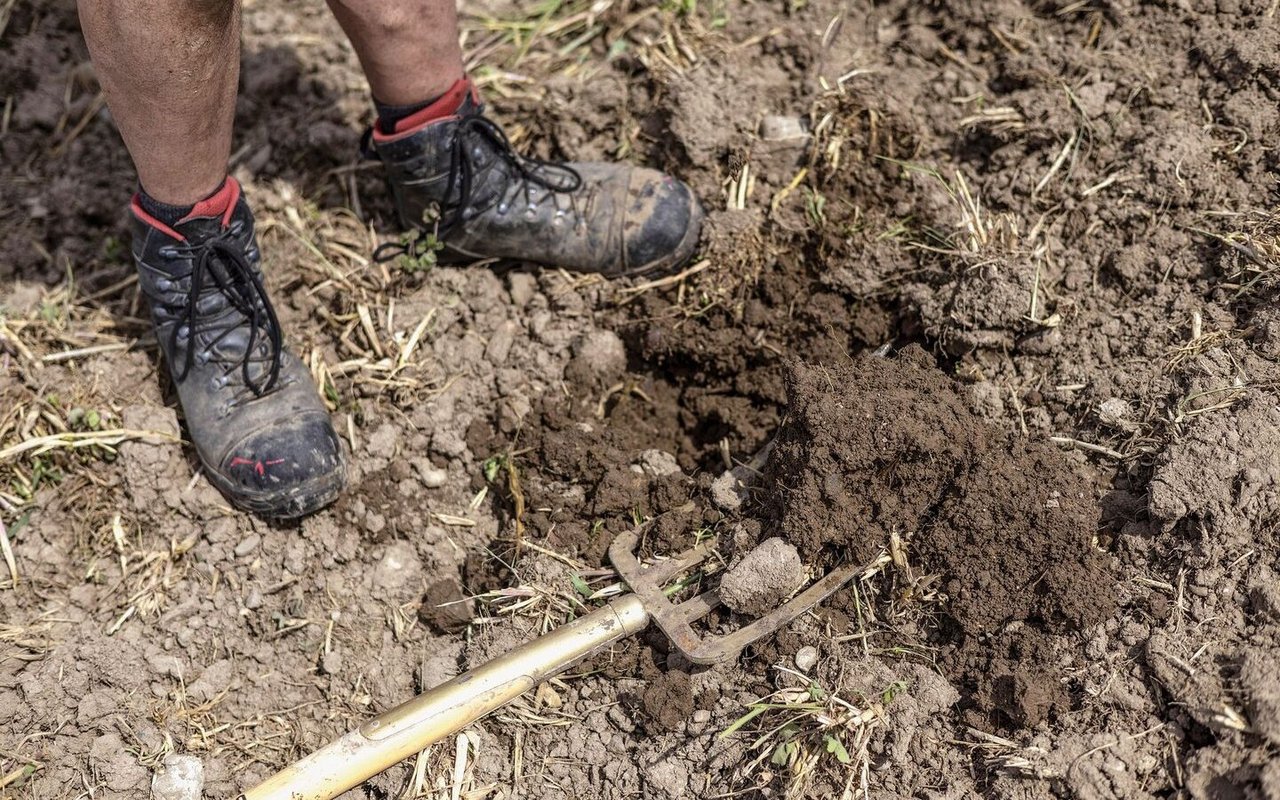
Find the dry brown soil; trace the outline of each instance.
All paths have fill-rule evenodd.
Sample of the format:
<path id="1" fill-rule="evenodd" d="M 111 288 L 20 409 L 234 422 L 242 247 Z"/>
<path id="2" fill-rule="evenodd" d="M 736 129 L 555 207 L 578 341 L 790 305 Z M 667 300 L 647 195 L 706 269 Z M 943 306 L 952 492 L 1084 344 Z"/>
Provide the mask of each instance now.
<path id="1" fill-rule="evenodd" d="M 592 607 L 616 580 L 604 556 L 611 535 L 641 524 L 646 553 L 673 552 L 714 531 L 726 567 L 770 536 L 795 545 L 810 576 L 848 561 L 868 566 L 850 587 L 729 665 L 696 668 L 650 631 L 475 725 L 454 739 L 352 792 L 352 797 L 584 798 L 693 797 L 1280 798 L 1280 328 L 1275 177 L 1280 128 L 1280 36 L 1274 2 L 829 1 L 463 3 L 466 53 L 496 116 L 531 153 L 653 163 L 691 182 L 710 212 L 700 257 L 678 280 L 626 284 L 511 266 L 413 271 L 369 259 L 375 244 L 395 233 L 377 169 L 355 156 L 368 102 L 354 56 L 319 2 L 245 0 L 245 57 L 233 167 L 257 209 L 269 281 L 292 343 L 318 377 L 352 457 L 352 491 L 331 509 L 289 526 L 236 514 L 194 469 L 127 257 L 125 214 L 134 174 L 100 98 L 70 0 L 0 2 L 0 614 L 0 798 L 140 798 L 173 753 L 201 759 L 207 797 L 228 797 L 376 712 Z M 743 619 L 724 612 L 707 624 L 728 629 Z"/>

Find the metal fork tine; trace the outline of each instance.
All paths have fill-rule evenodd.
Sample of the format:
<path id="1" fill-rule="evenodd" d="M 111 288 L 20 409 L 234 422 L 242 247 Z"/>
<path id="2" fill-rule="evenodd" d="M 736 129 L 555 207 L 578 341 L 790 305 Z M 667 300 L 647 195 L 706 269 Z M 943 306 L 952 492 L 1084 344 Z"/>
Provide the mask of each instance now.
<path id="1" fill-rule="evenodd" d="M 716 541 L 710 540 L 669 560 L 645 567 L 638 562 L 634 550 L 639 541 L 639 531 L 631 530 L 617 535 L 609 548 L 610 560 L 654 621 L 667 636 L 674 648 L 695 664 L 710 664 L 736 657 L 749 644 L 780 629 L 852 580 L 888 559 L 884 554 L 868 565 L 845 564 L 830 571 L 813 582 L 790 600 L 731 633 L 720 635 L 700 634 L 691 626 L 692 622 L 705 616 L 722 604 L 716 589 L 705 591 L 687 601 L 677 604 L 664 594 L 663 585 L 673 577 L 705 560 L 714 547 Z"/>
<path id="2" fill-rule="evenodd" d="M 676 616 L 687 624 L 706 616 L 722 604 L 717 591 L 713 590 L 708 590 L 689 600 L 675 606 Z"/>
<path id="3" fill-rule="evenodd" d="M 716 540 L 712 539 L 702 543 L 682 553 L 665 560 L 644 567 L 643 574 L 645 580 L 661 586 L 681 573 L 694 567 L 706 560 L 714 548 Z"/>

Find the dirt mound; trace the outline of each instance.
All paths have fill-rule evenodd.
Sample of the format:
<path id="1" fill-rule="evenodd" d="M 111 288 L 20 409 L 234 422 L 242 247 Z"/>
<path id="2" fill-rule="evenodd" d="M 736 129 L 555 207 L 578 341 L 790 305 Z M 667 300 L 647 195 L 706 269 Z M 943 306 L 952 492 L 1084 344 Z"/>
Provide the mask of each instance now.
<path id="1" fill-rule="evenodd" d="M 1115 612 L 1114 577 L 1094 543 L 1099 511 L 1092 486 L 1079 468 L 1051 445 L 1023 441 L 977 418 L 957 386 L 917 347 L 892 358 L 863 355 L 844 365 L 793 364 L 787 378 L 789 405 L 766 471 L 762 501 L 771 524 L 801 549 L 808 563 L 828 563 L 834 558 L 870 562 L 880 550 L 905 552 L 926 576 L 936 576 L 941 612 L 955 625 L 944 625 L 939 633 L 959 648 L 948 663 L 980 707 L 1005 713 L 1004 723 L 1033 724 L 1061 699 L 1050 674 L 1054 656 L 1048 636 L 1092 627 Z"/>
<path id="2" fill-rule="evenodd" d="M 1092 544 L 1099 512 L 1090 483 L 1076 466 L 1049 445 L 1018 440 L 977 417 L 953 382 L 937 369 L 922 350 L 912 347 L 893 359 L 864 355 L 848 365 L 794 365 L 788 375 L 789 407 L 767 468 L 768 508 L 780 531 L 811 560 L 821 560 L 822 551 L 835 547 L 864 562 L 889 545 L 891 533 L 901 535 L 926 571 L 941 574 L 951 615 L 972 634 L 991 633 L 1011 621 L 1033 620 L 1049 629 L 1082 628 L 1100 621 L 1114 610 L 1109 572 Z"/>

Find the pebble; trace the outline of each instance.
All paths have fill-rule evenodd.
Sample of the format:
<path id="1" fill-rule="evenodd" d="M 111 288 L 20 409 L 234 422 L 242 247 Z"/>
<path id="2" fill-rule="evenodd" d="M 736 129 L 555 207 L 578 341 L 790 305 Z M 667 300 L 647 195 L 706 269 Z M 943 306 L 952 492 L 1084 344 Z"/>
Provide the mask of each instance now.
<path id="1" fill-rule="evenodd" d="M 234 547 L 234 552 L 237 557 L 243 557 L 248 555 L 258 548 L 261 541 L 260 535 L 256 533 L 252 533 L 238 544 Z"/>
<path id="2" fill-rule="evenodd" d="M 1129 403 L 1122 399 L 1113 397 L 1102 402 L 1098 409 L 1099 419 L 1105 424 L 1118 429 L 1128 431 L 1138 430 L 1139 425 L 1133 418 L 1133 409 Z"/>
<path id="3" fill-rule="evenodd" d="M 632 466 L 637 467 L 641 473 L 654 477 L 664 477 L 682 472 L 673 454 L 657 449 L 650 449 L 641 453 L 638 464 Z"/>
<path id="4" fill-rule="evenodd" d="M 635 723 L 629 718 L 619 705 L 614 705 L 607 711 L 607 717 L 623 732 L 630 733 L 634 731 L 636 727 Z"/>
<path id="5" fill-rule="evenodd" d="M 427 488 L 440 488 L 447 482 L 448 476 L 447 470 L 434 467 L 431 462 L 424 459 L 415 461 L 414 466 L 418 473 L 422 485 Z"/>
<path id="6" fill-rule="evenodd" d="M 798 669 L 803 672 L 807 672 L 817 664 L 819 655 L 817 648 L 810 646 L 804 646 L 798 650 L 795 656 L 795 662 Z"/>
<path id="7" fill-rule="evenodd" d="M 750 473 L 743 467 L 736 467 L 732 470 L 726 471 L 714 480 L 710 488 L 711 498 L 714 504 L 724 511 L 736 511 L 743 505 L 748 487 L 745 482 Z"/>
<path id="8" fill-rule="evenodd" d="M 508 277 L 509 286 L 508 290 L 512 303 L 518 307 L 524 307 L 531 301 L 537 289 L 536 278 L 532 274 L 520 272 L 513 272 Z"/>
<path id="9" fill-rule="evenodd" d="M 156 674 L 163 675 L 175 679 L 183 679 L 183 673 L 182 663 L 175 656 L 164 654 L 158 654 L 147 658 L 148 667 Z"/>
<path id="10" fill-rule="evenodd" d="M 692 717 L 692 721 L 697 724 L 705 724 L 711 720 L 712 716 L 711 712 L 705 709 L 701 709 L 694 712 Z"/>
<path id="11" fill-rule="evenodd" d="M 780 115 L 766 115 L 760 123 L 759 132 L 761 139 L 768 141 L 781 141 L 803 139 L 809 138 L 810 134 L 806 128 L 805 120 L 801 117 Z"/>
<path id="12" fill-rule="evenodd" d="M 343 663 L 341 655 L 337 651 L 332 651 L 323 655 L 321 662 L 321 670 L 324 674 L 331 675 L 335 675 L 340 672 Z"/>
<path id="13" fill-rule="evenodd" d="M 203 794 L 204 778 L 204 764 L 197 756 L 171 754 L 165 758 L 162 766 L 153 776 L 151 793 L 153 800 L 200 800 Z"/>
<path id="14" fill-rule="evenodd" d="M 506 361 L 514 342 L 516 326 L 513 321 L 508 320 L 503 322 L 491 336 L 485 350 L 485 356 L 490 363 L 500 366 Z"/>
<path id="15" fill-rule="evenodd" d="M 246 598 L 244 604 L 247 609 L 254 610 L 260 608 L 263 604 L 263 595 L 259 589 L 252 588 Z"/>

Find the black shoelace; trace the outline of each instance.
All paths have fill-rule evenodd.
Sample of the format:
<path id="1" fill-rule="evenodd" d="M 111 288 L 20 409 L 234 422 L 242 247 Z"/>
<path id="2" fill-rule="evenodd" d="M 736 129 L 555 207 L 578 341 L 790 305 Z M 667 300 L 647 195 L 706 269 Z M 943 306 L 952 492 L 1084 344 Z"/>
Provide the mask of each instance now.
<path id="1" fill-rule="evenodd" d="M 386 242 L 374 251 L 375 261 L 384 262 L 404 256 L 415 259 L 431 248 L 432 240 L 438 241 L 464 220 L 465 212 L 471 204 L 477 167 L 474 154 L 474 137 L 481 137 L 496 147 L 498 155 L 511 166 L 527 203 L 534 204 L 530 189 L 535 185 L 546 190 L 549 196 L 559 193 L 573 194 L 582 187 L 582 178 L 577 171 L 566 165 L 517 154 L 501 126 L 479 114 L 458 120 L 450 153 L 450 166 L 445 195 L 437 224 L 431 229 L 421 229 L 411 238 L 403 242 Z"/>
<path id="2" fill-rule="evenodd" d="M 222 377 L 229 377 L 237 368 L 241 370 L 244 384 L 255 396 L 262 396 L 274 389 L 280 374 L 283 343 L 280 325 L 260 276 L 246 256 L 244 244 L 237 242 L 230 230 L 194 245 L 178 246 L 176 250 L 194 255 L 186 303 L 177 309 L 180 324 L 174 325 L 170 340 L 171 348 L 177 350 L 181 329 L 186 327 L 187 345 L 185 358 L 177 381 L 185 380 L 196 360 L 197 335 L 200 331 L 217 333 L 206 347 L 212 353 L 220 342 L 247 322 L 250 336 L 242 356 L 229 363 Z M 222 295 L 239 314 L 223 323 L 202 319 L 199 313 L 199 300 L 212 292 Z M 266 362 L 264 374 L 255 379 L 250 366 Z M 257 354 L 260 334 L 265 334 L 267 347 L 265 354 Z"/>

